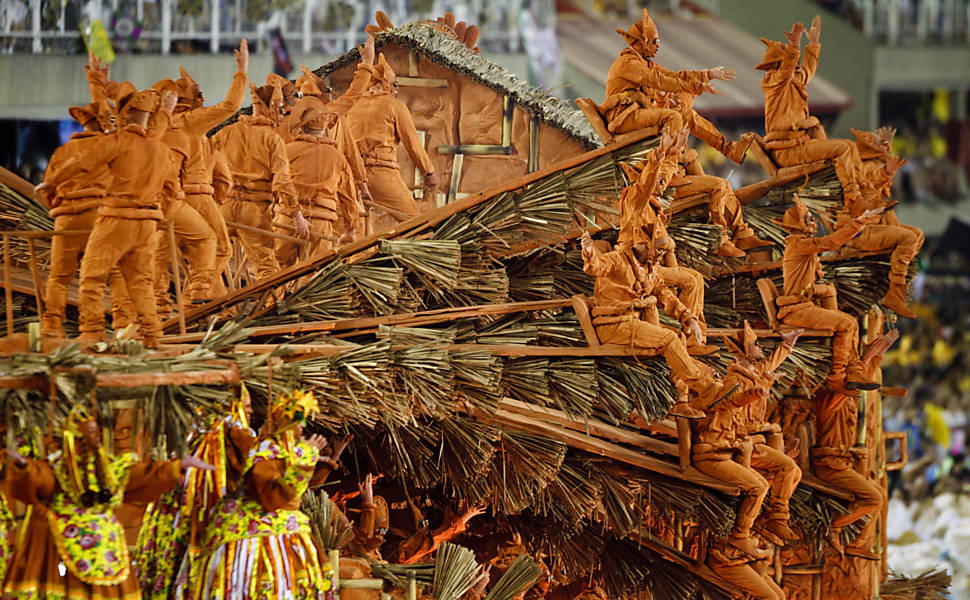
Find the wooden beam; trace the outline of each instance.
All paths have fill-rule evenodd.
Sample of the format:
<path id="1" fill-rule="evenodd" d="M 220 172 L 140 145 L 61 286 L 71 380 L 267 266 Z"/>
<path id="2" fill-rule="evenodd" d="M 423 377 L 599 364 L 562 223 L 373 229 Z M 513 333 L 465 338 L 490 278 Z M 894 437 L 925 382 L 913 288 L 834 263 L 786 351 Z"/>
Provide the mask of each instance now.
<path id="1" fill-rule="evenodd" d="M 96 374 L 97 387 L 129 388 L 150 386 L 177 385 L 225 385 L 239 383 L 240 373 L 235 362 L 228 361 L 230 366 L 220 369 L 169 372 L 101 373 Z M 18 376 L 0 376 L 0 389 L 46 389 L 49 384 L 49 376 L 41 374 Z"/>
<path id="2" fill-rule="evenodd" d="M 397 84 L 401 87 L 434 88 L 449 88 L 449 83 L 447 79 L 423 78 L 407 76 L 398 76 L 396 79 Z"/>
<path id="3" fill-rule="evenodd" d="M 739 488 L 703 474 L 691 467 L 682 472 L 677 465 L 583 434 L 502 410 L 492 413 L 474 411 L 472 415 L 483 422 L 506 428 L 550 438 L 574 448 L 602 456 L 669 477 L 735 496 L 740 494 Z"/>
<path id="4" fill-rule="evenodd" d="M 539 142 L 540 128 L 540 122 L 538 118 L 535 114 L 530 114 L 529 127 L 529 145 L 528 172 L 533 172 L 537 170 L 539 165 L 539 158 L 540 146 Z"/>
<path id="5" fill-rule="evenodd" d="M 34 201 L 45 208 L 50 209 L 50 207 L 42 195 L 38 194 L 34 191 L 34 185 L 6 168 L 0 167 L 0 184 L 4 185 L 16 193 Z"/>
<path id="6" fill-rule="evenodd" d="M 828 166 L 827 161 L 817 161 L 812 163 L 781 169 L 767 179 L 734 190 L 735 195 L 742 204 L 749 204 L 763 197 L 772 189 L 810 175 Z"/>
<path id="7" fill-rule="evenodd" d="M 741 598 L 748 597 L 744 591 L 720 577 L 704 564 L 700 564 L 688 555 L 676 549 L 671 547 L 661 540 L 653 536 L 648 530 L 641 528 L 639 531 L 629 534 L 630 538 L 646 546 L 663 557 L 708 582 L 713 584 L 734 597 Z"/>
<path id="8" fill-rule="evenodd" d="M 512 155 L 514 152 L 511 146 L 479 144 L 460 144 L 456 145 L 439 145 L 436 151 L 440 154 L 456 154 L 479 155 Z"/>

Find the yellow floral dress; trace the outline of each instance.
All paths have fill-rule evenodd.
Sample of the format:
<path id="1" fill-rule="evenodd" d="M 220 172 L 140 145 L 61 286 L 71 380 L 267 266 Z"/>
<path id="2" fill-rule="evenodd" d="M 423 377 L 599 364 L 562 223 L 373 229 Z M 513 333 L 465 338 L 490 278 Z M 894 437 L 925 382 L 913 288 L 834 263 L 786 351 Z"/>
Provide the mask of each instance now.
<path id="1" fill-rule="evenodd" d="M 311 534 L 308 517 L 299 510 L 300 500 L 310 485 L 319 456 L 317 449 L 302 441 L 294 440 L 292 431 L 263 439 L 248 457 L 244 471 L 244 484 L 240 494 L 223 498 L 213 512 L 200 559 L 194 563 L 191 579 L 192 597 L 198 600 L 266 600 L 282 598 L 298 600 L 321 600 L 330 586 L 330 580 L 325 578 Z"/>

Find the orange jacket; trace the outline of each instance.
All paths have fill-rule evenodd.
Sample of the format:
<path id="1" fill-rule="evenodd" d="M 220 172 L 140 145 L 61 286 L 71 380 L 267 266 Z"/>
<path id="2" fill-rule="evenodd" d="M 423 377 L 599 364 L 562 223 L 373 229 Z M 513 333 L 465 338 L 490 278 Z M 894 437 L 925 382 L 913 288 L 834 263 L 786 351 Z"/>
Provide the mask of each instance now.
<path id="1" fill-rule="evenodd" d="M 87 172 L 82 171 L 70 178 L 63 181 L 50 191 L 50 214 L 52 218 L 65 214 L 75 214 L 96 208 L 102 203 L 105 194 L 104 185 L 110 174 L 103 163 L 93 171 Z M 53 174 L 72 158 L 83 156 L 103 138 L 104 133 L 83 131 L 74 134 L 68 142 L 55 150 L 50 159 L 45 174 L 45 180 L 50 184 L 53 179 Z"/>
<path id="2" fill-rule="evenodd" d="M 304 216 L 342 222 L 345 227 L 356 227 L 358 215 L 358 208 L 355 196 L 348 196 L 345 190 L 352 189 L 348 184 L 352 183 L 353 177 L 348 164 L 332 140 L 301 134 L 285 146 L 290 163 L 291 175 Z"/>
<path id="3" fill-rule="evenodd" d="M 782 262 L 784 282 L 783 296 L 779 301 L 786 297 L 795 300 L 798 296 L 808 301 L 812 299 L 815 284 L 822 275 L 821 264 L 819 258 L 819 252 L 835 250 L 840 247 L 862 230 L 863 226 L 853 219 L 843 227 L 824 237 L 816 237 L 794 232 L 785 239 L 785 248 Z"/>
<path id="4" fill-rule="evenodd" d="M 269 118 L 242 115 L 237 122 L 220 130 L 213 138 L 215 145 L 225 156 L 233 177 L 233 197 L 272 203 L 275 197 L 287 208 L 297 208 L 297 195 L 292 182 L 284 143 L 276 131 L 273 121 Z"/>
<path id="5" fill-rule="evenodd" d="M 99 214 L 124 218 L 155 219 L 161 218 L 159 195 L 165 185 L 174 186 L 177 190 L 176 176 L 171 169 L 172 161 L 170 148 L 156 136 L 149 136 L 145 128 L 134 124 L 129 124 L 115 134 L 104 136 L 82 156 L 73 158 L 53 174 L 53 184 L 57 185 L 72 178 L 80 172 L 91 172 L 104 165 L 110 173 L 110 177 L 105 186 L 105 202 L 99 209 Z M 158 168 L 164 164 L 169 168 Z"/>
<path id="6" fill-rule="evenodd" d="M 369 93 L 360 97 L 346 115 L 346 119 L 365 165 L 398 168 L 397 155 L 398 144 L 402 143 L 415 164 L 423 174 L 434 173 L 434 165 L 421 143 L 407 106 L 401 101 L 386 92 Z"/>
<path id="7" fill-rule="evenodd" d="M 366 170 L 350 129 L 343 118 L 338 116 L 338 123 L 335 136 L 337 148 L 346 160 L 357 183 L 366 182 Z M 281 136 L 287 144 L 297 135 L 294 129 L 297 120 L 307 107 L 312 107 L 323 113 L 332 113 L 331 104 L 326 103 L 321 99 L 314 96 L 305 96 L 296 103 L 289 114 L 284 119 L 280 130 Z"/>
<path id="8" fill-rule="evenodd" d="M 814 75 L 817 69 L 820 50 L 820 44 L 810 44 L 805 47 L 804 57 L 799 68 L 799 47 L 790 44 L 786 46 L 784 56 L 778 68 L 766 72 L 761 85 L 765 98 L 765 126 L 766 134 L 789 132 L 799 129 L 799 124 L 810 117 L 807 99 L 807 85 Z"/>

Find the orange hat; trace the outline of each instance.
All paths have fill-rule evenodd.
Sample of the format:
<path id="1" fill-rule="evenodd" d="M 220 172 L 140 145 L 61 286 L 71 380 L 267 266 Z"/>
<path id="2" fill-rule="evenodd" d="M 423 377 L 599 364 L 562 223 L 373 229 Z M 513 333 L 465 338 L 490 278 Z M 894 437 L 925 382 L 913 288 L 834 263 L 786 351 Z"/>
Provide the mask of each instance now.
<path id="1" fill-rule="evenodd" d="M 891 148 L 889 144 L 884 142 L 876 133 L 868 131 L 858 130 L 850 128 L 855 138 L 856 145 L 862 160 L 877 159 L 888 159 L 891 154 Z"/>
<path id="2" fill-rule="evenodd" d="M 128 96 L 127 101 L 122 105 L 120 110 L 124 112 L 133 110 L 151 113 L 158 108 L 160 100 L 160 93 L 156 90 L 151 88 Z"/>
<path id="3" fill-rule="evenodd" d="M 179 65 L 180 78 L 175 81 L 177 94 L 179 103 L 188 104 L 194 103 L 200 94 L 200 89 L 196 81 L 189 76 L 183 65 Z"/>
<path id="4" fill-rule="evenodd" d="M 760 40 L 767 46 L 761 63 L 755 66 L 755 69 L 762 70 L 771 70 L 775 68 L 777 63 L 779 63 L 784 57 L 786 47 L 783 43 L 771 40 L 761 36 Z"/>
<path id="5" fill-rule="evenodd" d="M 170 91 L 179 94 L 179 89 L 178 85 L 176 81 L 170 78 L 166 78 L 158 81 L 152 85 L 152 88 L 162 92 Z"/>
<path id="6" fill-rule="evenodd" d="M 266 78 L 266 85 L 274 86 L 280 88 L 282 94 L 284 99 L 289 95 L 299 91 L 298 86 L 294 85 L 294 83 L 283 77 L 275 73 L 269 73 Z"/>
<path id="7" fill-rule="evenodd" d="M 326 81 L 301 64 L 302 75 L 295 81 L 295 85 L 304 96 L 322 96 L 329 87 Z"/>
<path id="8" fill-rule="evenodd" d="M 636 42 L 641 41 L 649 41 L 655 39 L 659 36 L 658 30 L 654 22 L 649 15 L 647 9 L 642 9 L 641 20 L 633 24 L 628 32 L 618 28 L 615 31 L 622 36 L 631 46 Z"/>
<path id="9" fill-rule="evenodd" d="M 752 350 L 758 341 L 758 337 L 748 321 L 745 319 L 743 328 L 737 331 L 736 335 L 725 335 L 724 340 L 728 350 L 733 354 L 740 357 L 750 357 Z"/>
<path id="10" fill-rule="evenodd" d="M 784 214 L 782 219 L 773 218 L 772 222 L 790 231 L 807 231 L 808 229 L 806 222 L 806 218 L 809 213 L 809 209 L 800 199 L 798 194 L 794 194 L 794 203 Z"/>
<path id="11" fill-rule="evenodd" d="M 281 89 L 278 86 L 266 85 L 258 87 L 254 84 L 250 83 L 252 101 L 253 105 L 259 105 L 263 107 L 271 114 L 278 114 L 283 105 L 283 98 Z"/>
<path id="12" fill-rule="evenodd" d="M 318 106 L 307 105 L 301 108 L 291 128 L 291 133 L 302 127 L 307 127 L 318 130 L 327 130 L 334 126 L 339 118 L 337 114 L 332 112 L 320 110 Z"/>
<path id="13" fill-rule="evenodd" d="M 75 121 L 83 126 L 92 120 L 99 121 L 99 117 L 102 111 L 101 107 L 99 103 L 91 103 L 85 106 L 73 106 L 68 109 L 69 114 Z"/>
<path id="14" fill-rule="evenodd" d="M 378 81 L 383 83 L 385 88 L 389 89 L 391 87 L 391 83 L 395 78 L 395 73 L 385 57 L 383 53 L 380 53 L 377 58 L 377 64 L 374 69 L 374 78 Z"/>

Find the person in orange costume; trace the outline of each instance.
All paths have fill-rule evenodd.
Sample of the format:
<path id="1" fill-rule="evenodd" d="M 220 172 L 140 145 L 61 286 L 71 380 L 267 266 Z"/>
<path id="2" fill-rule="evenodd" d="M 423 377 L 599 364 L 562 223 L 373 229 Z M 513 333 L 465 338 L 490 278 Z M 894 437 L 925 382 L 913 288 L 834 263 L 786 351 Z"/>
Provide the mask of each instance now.
<path id="1" fill-rule="evenodd" d="M 662 176 L 667 185 L 674 188 L 674 202 L 699 194 L 708 198 L 708 215 L 711 222 L 722 227 L 722 238 L 715 254 L 736 258 L 744 256 L 746 251 L 772 244 L 757 237 L 754 231 L 744 220 L 740 202 L 726 179 L 705 174 L 694 149 L 686 149 L 687 129 L 681 131 L 666 161 Z"/>
<path id="2" fill-rule="evenodd" d="M 807 34 L 809 42 L 805 49 L 804 57 L 799 65 L 800 45 L 805 26 L 796 22 L 791 32 L 784 32 L 788 40 L 787 45 L 764 38 L 760 39 L 767 46 L 762 63 L 754 67 L 765 72 L 761 85 L 765 98 L 765 144 L 777 164 L 783 168 L 823 160 L 831 160 L 841 185 L 847 202 L 856 200 L 860 193 L 860 160 L 856 146 L 847 140 L 827 139 L 817 118 L 810 115 L 806 87 L 816 72 L 819 56 L 820 19 L 816 16 Z"/>
<path id="3" fill-rule="evenodd" d="M 776 299 L 778 321 L 792 326 L 833 331 L 831 368 L 826 385 L 833 390 L 851 394 L 857 389 L 877 389 L 880 385 L 864 374 L 859 362 L 858 349 L 859 333 L 857 320 L 838 309 L 835 285 L 818 281 L 822 273 L 818 256 L 820 252 L 837 249 L 863 230 L 864 226 L 878 219 L 879 210 L 868 210 L 828 236 L 816 238 L 817 224 L 814 216 L 795 194 L 793 206 L 785 212 L 782 220 L 772 220 L 788 231 L 782 263 L 784 282 L 783 294 Z"/>
<path id="4" fill-rule="evenodd" d="M 295 137 L 286 147 L 293 182 L 302 212 L 309 222 L 310 231 L 323 236 L 333 236 L 339 226 L 341 232 L 354 230 L 358 216 L 358 204 L 355 197 L 348 197 L 345 192 L 353 178 L 350 168 L 341 152 L 337 149 L 335 137 L 339 116 L 330 112 L 321 112 L 315 108 L 307 107 L 298 117 Z M 299 257 L 297 244 L 288 240 L 276 240 L 276 256 L 281 266 L 292 266 Z M 316 239 L 311 246 L 310 255 L 318 254 L 331 249 L 331 241 Z M 285 208 L 276 219 L 276 224 L 291 225 L 292 220 Z M 284 233 L 290 229 L 284 226 Z"/>
<path id="5" fill-rule="evenodd" d="M 916 314 L 907 306 L 907 277 L 910 264 L 924 243 L 924 234 L 916 227 L 900 224 L 893 210 L 885 210 L 880 221 L 869 226 L 858 236 L 849 241 L 846 245 L 864 251 L 876 251 L 891 250 L 890 287 L 881 301 L 883 305 L 905 318 L 915 318 Z M 896 130 L 881 128 L 874 133 L 852 129 L 862 161 L 863 179 L 865 183 L 860 201 L 846 204 L 839 215 L 839 222 L 857 216 L 866 209 L 886 207 L 891 194 L 893 176 L 905 160 L 891 154 L 891 143 Z"/>
<path id="6" fill-rule="evenodd" d="M 654 58 L 660 46 L 659 33 L 647 10 L 643 9 L 640 21 L 634 24 L 629 31 L 616 30 L 630 46 L 622 51 L 608 71 L 606 85 L 605 100 L 599 107 L 599 111 L 606 121 L 610 133 L 620 134 L 654 126 L 662 128 L 674 134 L 684 127 L 683 117 L 676 109 L 656 107 L 653 97 L 655 91 L 676 92 L 689 92 L 695 95 L 705 92 L 718 93 L 710 81 L 715 80 L 729 80 L 734 78 L 734 71 L 720 66 L 704 70 L 670 71 L 656 64 Z"/>
<path id="7" fill-rule="evenodd" d="M 425 198 L 433 198 L 438 184 L 434 171 L 434 166 L 421 143 L 407 107 L 404 103 L 396 98 L 396 75 L 384 57 L 380 54 L 371 84 L 360 98 L 356 100 L 345 116 L 367 170 L 367 184 L 376 206 L 401 222 L 419 214 L 417 205 L 408 187 L 401 176 L 397 156 L 398 143 L 403 143 L 412 160 L 424 175 Z"/>
<path id="8" fill-rule="evenodd" d="M 756 471 L 769 473 L 766 477 L 771 485 L 766 527 L 766 536 L 778 543 L 799 538 L 788 526 L 790 516 L 789 501 L 801 478 L 801 471 L 792 458 L 785 454 L 781 428 L 778 424 L 767 421 L 767 403 L 770 390 L 775 381 L 774 372 L 789 356 L 803 330 L 793 330 L 782 335 L 781 342 L 770 355 L 766 357 L 758 342 L 758 336 L 748 322 L 744 320 L 744 326 L 733 336 L 725 336 L 724 341 L 735 359 L 728 367 L 729 374 L 724 378 L 724 385 L 729 389 L 738 384 L 740 393 L 753 395 L 749 402 L 744 398 L 744 407 L 735 413 L 736 429 L 743 446 L 751 449 L 750 464 Z"/>
<path id="9" fill-rule="evenodd" d="M 186 201 L 182 186 L 184 181 L 188 178 L 189 158 L 193 145 L 184 127 L 168 127 L 161 134 L 161 138 L 171 150 L 170 159 L 179 185 L 166 190 L 161 202 L 165 221 L 160 223 L 155 236 L 154 291 L 159 312 L 171 312 L 171 301 L 169 293 L 171 267 L 176 268 L 171 259 L 170 238 L 168 228 L 170 222 L 177 244 L 183 248 L 189 267 L 188 274 L 187 301 L 201 303 L 210 299 L 212 282 L 216 274 L 215 269 L 217 246 L 217 236 L 207 220 Z M 156 83 L 155 89 L 164 89 L 164 84 Z"/>
<path id="10" fill-rule="evenodd" d="M 114 265 L 120 265 L 133 304 L 137 313 L 144 343 L 148 347 L 157 347 L 161 329 L 156 310 L 153 289 L 153 239 L 157 222 L 162 216 L 158 200 L 164 185 L 173 185 L 174 175 L 169 168 L 159 168 L 170 165 L 170 149 L 156 136 L 149 136 L 146 127 L 150 115 L 159 107 L 159 93 L 155 90 L 147 90 L 132 96 L 120 109 L 120 117 L 129 124 L 114 135 L 106 136 L 81 157 L 73 158 L 54 174 L 53 181 L 40 184 L 39 191 L 47 186 L 54 187 L 81 172 L 94 170 L 100 165 L 107 165 L 111 178 L 105 189 L 105 200 L 98 210 L 98 217 L 87 243 L 81 265 L 79 301 L 79 342 L 83 347 L 102 341 L 104 328 L 103 299 L 105 281 Z M 174 95 L 168 94 L 163 105 L 164 110 L 171 111 L 175 101 Z"/>
<path id="11" fill-rule="evenodd" d="M 192 457 L 160 462 L 138 462 L 134 454 L 110 455 L 101 445 L 101 430 L 89 410 L 76 404 L 61 427 L 61 451 L 44 460 L 28 459 L 9 449 L 8 489 L 11 496 L 33 508 L 13 557 L 8 575 L 3 585 L 3 598 L 75 598 L 140 600 L 141 594 L 137 578 L 132 576 L 124 531 L 114 511 L 122 503 L 149 503 L 173 486 L 188 467 L 211 469 L 210 465 Z"/>
<path id="12" fill-rule="evenodd" d="M 660 90 L 653 90 L 652 97 L 655 105 L 662 108 L 670 108 L 680 113 L 683 120 L 684 127 L 694 136 L 722 154 L 727 158 L 738 164 L 742 163 L 746 152 L 754 138 L 747 134 L 738 141 L 730 141 L 719 131 L 715 125 L 694 110 L 694 103 L 696 96 L 688 92 L 681 92 L 677 93 Z"/>
<path id="13" fill-rule="evenodd" d="M 282 102 L 279 88 L 265 86 L 257 88 L 251 84 L 253 115 L 240 115 L 238 122 L 221 129 L 213 138 L 216 147 L 224 154 L 233 177 L 232 198 L 222 209 L 225 220 L 271 231 L 276 204 L 293 211 L 292 218 L 296 237 L 308 238 L 309 226 L 300 209 L 291 177 L 284 143 L 276 131 L 276 124 L 269 115 L 278 110 Z M 250 264 L 250 280 L 257 280 L 272 276 L 280 270 L 274 250 L 274 238 L 240 228 L 237 233 Z"/>
<path id="14" fill-rule="evenodd" d="M 882 558 L 871 550 L 874 532 L 882 509 L 889 501 L 884 487 L 855 468 L 857 461 L 864 465 L 869 451 L 864 447 L 857 445 L 858 412 L 858 402 L 855 398 L 836 392 L 826 392 L 816 399 L 816 441 L 811 453 L 813 474 L 820 479 L 852 493 L 855 499 L 847 508 L 846 512 L 838 515 L 832 520 L 829 541 L 836 550 L 847 555 L 875 561 Z M 877 371 L 883 354 L 899 337 L 898 330 L 893 330 L 873 342 L 864 352 L 863 363 L 870 374 Z M 841 535 L 843 529 L 867 516 L 870 517 L 853 541 L 847 546 L 843 546 Z"/>
<path id="15" fill-rule="evenodd" d="M 206 133 L 235 114 L 243 102 L 246 90 L 248 61 L 248 47 L 245 39 L 240 42 L 239 50 L 234 52 L 237 67 L 230 87 L 223 101 L 211 106 L 204 106 L 204 97 L 197 83 L 180 66 L 180 77 L 175 83 L 179 98 L 171 128 L 180 129 L 188 136 L 188 154 L 182 185 L 186 204 L 199 213 L 215 234 L 216 247 L 213 268 L 214 275 L 208 298 L 216 297 L 225 293 L 222 276 L 231 255 L 232 249 L 227 226 L 214 196 L 213 173 L 215 158 Z"/>
<path id="16" fill-rule="evenodd" d="M 657 305 L 661 305 L 667 315 L 679 321 L 685 334 L 692 336 L 699 345 L 703 336 L 698 320 L 666 286 L 654 260 L 653 244 L 647 232 L 640 229 L 631 234 L 632 243 L 620 243 L 611 251 L 595 246 L 588 233 L 584 232 L 581 242 L 585 273 L 596 277 L 592 314 L 594 326 L 601 343 L 614 343 L 660 351 L 670 366 L 673 376 L 701 398 L 713 399 L 721 388 L 721 384 L 704 372 L 699 365 L 688 353 L 685 342 L 679 334 L 660 325 Z"/>
<path id="17" fill-rule="evenodd" d="M 99 165 L 94 172 L 82 172 L 54 187 L 48 187 L 50 214 L 54 221 L 54 231 L 90 231 L 94 224 L 97 210 L 104 198 L 104 184 L 109 175 L 105 165 Z M 67 297 L 67 286 L 73 280 L 89 235 L 85 234 L 54 236 L 51 243 L 50 270 L 44 295 L 44 313 L 41 319 L 41 334 L 46 338 L 64 338 L 63 324 Z M 92 103 L 84 107 L 70 107 L 69 114 L 84 127 L 84 131 L 74 134 L 66 144 L 55 150 L 48 164 L 45 181 L 51 181 L 55 172 L 72 158 L 82 156 L 103 138 L 102 126 L 98 116 L 105 110 L 97 104 Z M 116 284 L 112 281 L 112 291 L 114 296 Z"/>

